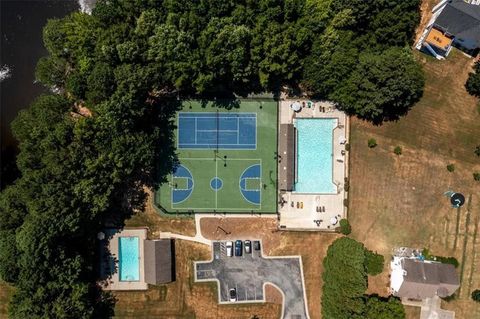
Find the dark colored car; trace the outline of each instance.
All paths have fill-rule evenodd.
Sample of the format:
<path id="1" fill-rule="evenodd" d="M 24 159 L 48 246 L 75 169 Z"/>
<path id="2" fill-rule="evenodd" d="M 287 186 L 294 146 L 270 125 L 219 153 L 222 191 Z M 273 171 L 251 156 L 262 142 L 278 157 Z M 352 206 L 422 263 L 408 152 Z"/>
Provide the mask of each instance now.
<path id="1" fill-rule="evenodd" d="M 256 250 L 260 250 L 260 241 L 254 241 L 254 249 Z"/>
<path id="2" fill-rule="evenodd" d="M 251 252 L 251 241 L 249 240 L 245 240 L 244 245 L 245 252 L 246 254 L 250 254 Z"/>
<path id="3" fill-rule="evenodd" d="M 237 301 L 236 289 L 234 288 L 233 288 L 229 290 L 230 300 L 230 302 L 234 302 Z"/>
<path id="4" fill-rule="evenodd" d="M 237 240 L 235 243 L 235 256 L 242 256 L 242 242 L 241 240 Z"/>

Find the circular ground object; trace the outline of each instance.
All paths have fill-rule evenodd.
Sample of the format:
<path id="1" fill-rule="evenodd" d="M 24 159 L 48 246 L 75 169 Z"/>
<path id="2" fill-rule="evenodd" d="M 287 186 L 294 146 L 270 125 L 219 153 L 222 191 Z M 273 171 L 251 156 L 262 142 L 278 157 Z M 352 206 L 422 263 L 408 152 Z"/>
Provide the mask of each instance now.
<path id="1" fill-rule="evenodd" d="M 217 191 L 222 188 L 223 183 L 221 179 L 217 177 L 214 177 L 210 182 L 210 184 L 211 188 L 215 191 Z"/>
<path id="2" fill-rule="evenodd" d="M 451 204 L 456 207 L 460 207 L 464 205 L 465 201 L 465 196 L 459 193 L 454 193 L 451 197 Z"/>

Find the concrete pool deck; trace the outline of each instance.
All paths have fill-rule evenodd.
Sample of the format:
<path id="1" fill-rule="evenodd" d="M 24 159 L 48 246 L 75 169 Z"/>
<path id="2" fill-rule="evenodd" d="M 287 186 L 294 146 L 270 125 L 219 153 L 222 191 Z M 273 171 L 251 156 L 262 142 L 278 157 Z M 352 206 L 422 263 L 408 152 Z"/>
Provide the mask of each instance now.
<path id="1" fill-rule="evenodd" d="M 332 182 L 337 186 L 337 192 L 333 194 L 322 194 L 300 193 L 279 190 L 279 203 L 283 198 L 284 205 L 280 204 L 278 209 L 280 217 L 279 222 L 279 228 L 286 230 L 311 230 L 332 231 L 339 226 L 339 220 L 347 217 L 347 210 L 343 203 L 346 197 L 345 186 L 345 178 L 348 177 L 348 153 L 345 148 L 345 143 L 348 143 L 349 131 L 349 120 L 345 113 L 336 109 L 333 103 L 325 101 L 315 101 L 312 108 L 302 107 L 301 112 L 294 112 L 290 106 L 294 102 L 298 101 L 302 104 L 302 100 L 282 100 L 279 104 L 279 126 L 283 124 L 293 124 L 295 118 L 324 118 L 337 119 L 337 124 L 333 131 L 333 178 Z M 279 173 L 283 170 L 294 169 L 293 167 L 284 167 L 283 163 L 279 161 L 278 166 Z M 279 155 L 284 155 L 283 152 L 294 151 L 292 150 L 279 150 Z M 322 212 L 317 212 L 317 207 L 322 207 Z M 304 100 L 305 106 L 307 101 Z"/>
<path id="2" fill-rule="evenodd" d="M 110 229 L 111 232 L 106 234 L 107 236 L 106 240 L 108 240 L 107 247 L 111 255 L 109 256 L 102 253 L 101 256 L 102 261 L 101 272 L 101 277 L 103 278 L 107 277 L 102 283 L 103 290 L 113 290 L 117 291 L 124 290 L 148 290 L 148 285 L 145 281 L 144 256 L 144 242 L 147 238 L 147 228 L 126 228 L 122 230 L 118 229 Z M 138 281 L 121 281 L 119 277 L 118 261 L 119 251 L 119 237 L 139 237 L 139 272 L 140 276 Z"/>
<path id="3" fill-rule="evenodd" d="M 220 304 L 229 304 L 246 303 L 265 302 L 265 285 L 270 284 L 280 290 L 283 298 L 282 309 L 282 318 L 309 319 L 301 256 L 264 256 L 262 250 L 253 250 L 249 255 L 243 252 L 242 256 L 226 257 L 225 242 L 213 241 L 212 257 L 210 261 L 204 261 L 194 262 L 195 272 L 195 282 L 217 281 L 218 287 L 218 299 Z M 229 301 L 229 292 L 230 288 L 236 288 L 237 301 L 233 302 Z"/>

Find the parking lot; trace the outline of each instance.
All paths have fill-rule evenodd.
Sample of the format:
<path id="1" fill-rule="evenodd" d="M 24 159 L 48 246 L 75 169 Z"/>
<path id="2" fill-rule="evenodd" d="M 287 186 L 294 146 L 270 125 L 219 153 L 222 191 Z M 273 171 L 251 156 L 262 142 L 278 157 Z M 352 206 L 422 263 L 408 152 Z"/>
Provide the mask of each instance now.
<path id="1" fill-rule="evenodd" d="M 305 299 L 300 257 L 282 257 L 266 258 L 262 256 L 261 250 L 252 249 L 251 254 L 246 254 L 244 248 L 242 250 L 242 256 L 235 256 L 229 257 L 226 253 L 226 242 L 213 242 L 213 257 L 211 261 L 201 262 L 195 262 L 195 267 L 196 271 L 195 276 L 195 281 L 218 281 L 219 285 L 219 303 L 231 303 L 229 295 L 229 290 L 235 287 L 237 295 L 237 302 L 265 302 L 264 289 L 264 283 L 271 283 L 275 285 L 282 291 L 284 296 L 283 311 L 283 318 L 308 318 L 305 306 Z"/>

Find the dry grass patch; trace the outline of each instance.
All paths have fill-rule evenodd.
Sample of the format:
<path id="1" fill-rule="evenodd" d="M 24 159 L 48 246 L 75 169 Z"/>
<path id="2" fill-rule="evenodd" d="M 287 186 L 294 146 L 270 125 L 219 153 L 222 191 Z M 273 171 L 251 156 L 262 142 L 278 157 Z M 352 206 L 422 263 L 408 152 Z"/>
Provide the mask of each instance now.
<path id="1" fill-rule="evenodd" d="M 185 241 L 175 240 L 176 256 L 176 281 L 167 285 L 153 286 L 146 292 L 116 292 L 117 303 L 115 309 L 115 318 L 147 318 L 151 319 L 160 318 L 204 318 L 208 319 L 225 318 L 251 318 L 254 314 L 262 318 L 274 318 L 279 316 L 281 309 L 280 305 L 272 303 L 260 304 L 252 304 L 218 305 L 217 283 L 194 283 L 193 262 L 197 260 L 206 260 L 211 258 L 210 248 L 201 244 Z"/>
<path id="2" fill-rule="evenodd" d="M 7 318 L 7 312 L 8 304 L 11 298 L 14 291 L 14 288 L 10 285 L 0 280 L 0 318 Z"/>
<path id="3" fill-rule="evenodd" d="M 183 216 L 176 218 L 175 217 L 159 213 L 154 206 L 152 201 L 153 197 L 150 191 L 146 204 L 145 211 L 138 213 L 125 222 L 127 227 L 142 227 L 147 226 L 149 230 L 148 234 L 150 238 L 159 238 L 159 231 L 177 233 L 189 236 L 195 236 L 196 231 L 195 228 L 195 221 L 193 217 Z"/>
<path id="4" fill-rule="evenodd" d="M 352 118 L 351 136 L 350 207 L 349 218 L 353 228 L 352 237 L 365 243 L 368 248 L 385 255 L 388 260 L 394 247 L 398 246 L 429 247 L 433 254 L 456 257 L 461 264 L 458 269 L 461 279 L 461 288 L 455 301 L 445 303 L 444 307 L 455 311 L 458 318 L 480 318 L 480 306 L 469 299 L 470 290 L 480 287 L 480 252 L 480 241 L 478 234 L 478 226 L 480 218 L 480 185 L 472 179 L 472 171 L 480 171 L 480 159 L 474 155 L 475 146 L 480 144 L 480 118 L 476 108 L 477 101 L 466 93 L 464 86 L 472 61 L 454 49 L 446 61 L 438 61 L 417 53 L 426 73 L 426 86 L 423 98 L 406 116 L 398 121 L 376 126 Z M 470 203 L 459 210 L 451 208 L 448 199 L 442 194 L 448 190 L 462 192 L 467 198 L 471 197 Z M 384 296 L 389 277 L 383 274 L 369 282 L 369 292 L 376 292 Z M 379 145 L 373 149 L 367 148 L 367 139 L 374 137 Z M 397 144 L 403 148 L 402 156 L 395 155 L 392 150 Z M 446 164 L 455 164 L 455 173 L 447 172 Z"/>

